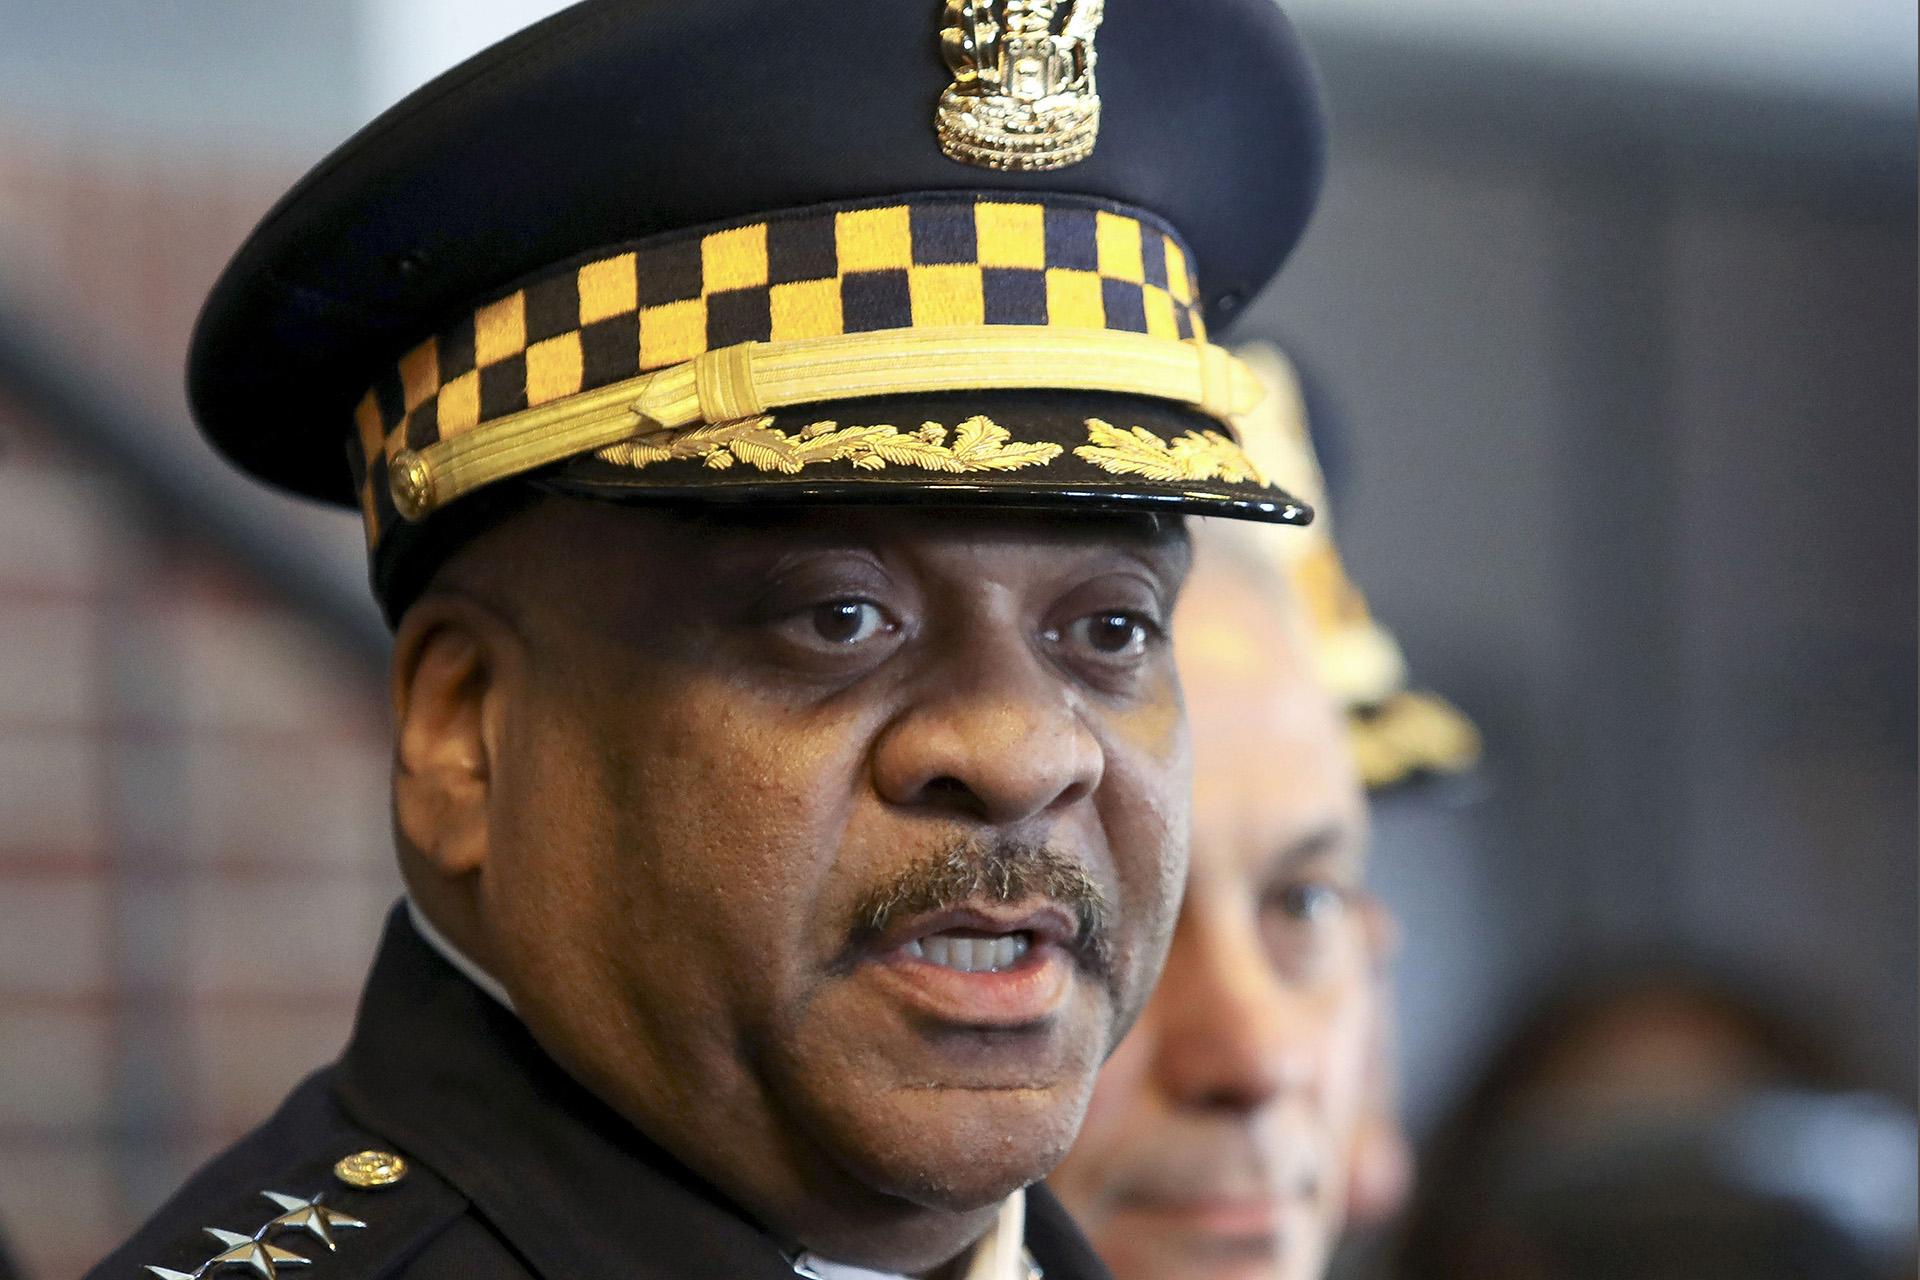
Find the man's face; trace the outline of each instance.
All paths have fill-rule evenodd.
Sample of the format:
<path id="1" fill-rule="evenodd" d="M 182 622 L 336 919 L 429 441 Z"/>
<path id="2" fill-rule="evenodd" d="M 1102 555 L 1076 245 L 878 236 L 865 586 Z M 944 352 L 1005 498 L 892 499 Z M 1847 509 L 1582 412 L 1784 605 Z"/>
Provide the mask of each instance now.
<path id="1" fill-rule="evenodd" d="M 959 1245 L 916 1227 L 933 1209 L 975 1232 L 1003 1196 L 1046 1173 L 1072 1141 L 1099 1065 L 1136 1015 L 1159 969 L 1185 871 L 1191 765 L 1167 627 L 1189 556 L 1183 532 L 1143 521 L 987 518 L 844 510 L 785 521 L 699 523 L 587 503 L 551 501 L 497 531 L 491 557 L 517 585 L 505 612 L 515 639 L 493 680 L 486 858 L 475 892 L 488 957 L 540 1041 L 600 1095 L 768 1224 L 841 1261 L 930 1265 Z M 839 1226 L 882 1222 L 898 1218 L 900 1250 Z"/>
<path id="2" fill-rule="evenodd" d="M 1314 677 L 1304 634 L 1284 616 L 1284 603 L 1209 556 L 1205 541 L 1177 629 L 1195 749 L 1196 792 L 1190 881 L 1161 984 L 1138 1024 L 1103 1073 L 1079 1143 L 1051 1181 L 1119 1280 L 1180 1280 L 1187 1277 L 1308 1280 L 1319 1275 L 1343 1219 L 1349 1152 L 1360 1113 L 1374 1021 L 1372 911 L 1357 891 L 1365 818 L 1340 716 Z"/>

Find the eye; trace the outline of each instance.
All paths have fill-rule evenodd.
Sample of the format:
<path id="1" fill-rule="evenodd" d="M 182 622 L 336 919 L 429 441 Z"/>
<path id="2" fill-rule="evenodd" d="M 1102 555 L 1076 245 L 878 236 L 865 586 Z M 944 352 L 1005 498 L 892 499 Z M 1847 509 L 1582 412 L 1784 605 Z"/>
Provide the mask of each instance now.
<path id="1" fill-rule="evenodd" d="M 849 647 L 898 628 L 875 602 L 861 600 L 839 600 L 817 605 L 808 612 L 807 621 L 815 638 L 832 646 Z"/>
<path id="2" fill-rule="evenodd" d="M 1284 886 L 1272 897 L 1275 908 L 1291 920 L 1309 924 L 1330 924 L 1345 912 L 1346 897 L 1334 886 L 1318 882 L 1302 882 Z"/>
<path id="3" fill-rule="evenodd" d="M 1140 657 L 1161 634 L 1157 623 L 1143 614 L 1121 610 L 1099 612 L 1077 619 L 1068 626 L 1063 639 L 1078 648 L 1104 659 Z"/>
<path id="4" fill-rule="evenodd" d="M 1317 880 L 1296 880 L 1274 887 L 1262 901 L 1262 928 L 1271 961 L 1279 974 L 1289 982 L 1318 982 L 1346 969 L 1346 958 L 1358 953 L 1350 943 L 1357 933 L 1350 925 L 1350 894 L 1337 885 Z"/>

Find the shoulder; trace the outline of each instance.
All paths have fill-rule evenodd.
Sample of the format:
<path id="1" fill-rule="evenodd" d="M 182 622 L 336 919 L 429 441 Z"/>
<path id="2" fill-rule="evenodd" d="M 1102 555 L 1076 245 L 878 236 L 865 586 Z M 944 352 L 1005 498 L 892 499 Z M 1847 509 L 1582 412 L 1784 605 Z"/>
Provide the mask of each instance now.
<path id="1" fill-rule="evenodd" d="M 130 1240 L 87 1274 L 87 1280 L 147 1280 L 217 1274 L 298 1275 L 304 1280 L 346 1280 L 523 1277 L 527 1274 L 470 1213 L 467 1200 L 432 1170 L 406 1160 L 405 1154 L 350 1119 L 333 1096 L 330 1070 L 313 1075 L 290 1096 L 274 1116 L 205 1166 L 165 1203 Z"/>

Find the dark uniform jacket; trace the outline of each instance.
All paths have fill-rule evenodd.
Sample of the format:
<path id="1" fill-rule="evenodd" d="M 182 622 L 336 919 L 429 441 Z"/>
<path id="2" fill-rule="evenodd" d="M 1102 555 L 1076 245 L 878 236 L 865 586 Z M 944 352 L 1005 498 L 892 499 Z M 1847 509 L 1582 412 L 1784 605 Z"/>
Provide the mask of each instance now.
<path id="1" fill-rule="evenodd" d="M 340 1060 L 302 1083 L 271 1119 L 194 1176 L 126 1245 L 89 1273 L 88 1280 L 153 1280 L 152 1267 L 187 1276 L 283 1275 L 289 1280 L 404 1278 L 411 1280 L 691 1280 L 794 1280 L 780 1244 L 565 1074 L 536 1044 L 518 1020 L 435 953 L 397 909 L 392 917 L 365 991 L 353 1037 Z M 1043 1188 L 1028 1191 L 1026 1243 L 1048 1280 L 1103 1280 L 1106 1273 L 1059 1205 Z M 351 1186 L 335 1171 L 336 1163 L 360 1153 L 395 1153 L 405 1161 L 405 1174 L 381 1186 Z M 284 1211 L 317 1196 L 324 1212 Z M 299 1255 L 312 1265 L 277 1259 L 267 1246 Z M 383 1164 L 370 1156 L 359 1163 L 381 1175 Z M 262 1233 L 277 1217 L 297 1220 Z M 365 1224 L 350 1228 L 336 1214 Z"/>

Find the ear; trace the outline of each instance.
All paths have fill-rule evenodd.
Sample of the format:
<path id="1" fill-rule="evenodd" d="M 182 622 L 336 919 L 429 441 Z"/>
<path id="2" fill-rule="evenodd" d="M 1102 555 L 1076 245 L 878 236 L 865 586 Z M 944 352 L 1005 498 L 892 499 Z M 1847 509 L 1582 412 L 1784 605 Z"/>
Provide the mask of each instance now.
<path id="1" fill-rule="evenodd" d="M 503 676 L 514 636 L 492 611 L 466 597 L 428 596 L 409 609 L 397 633 L 392 669 L 392 696 L 395 725 L 394 796 L 395 823 L 401 839 L 440 875 L 453 880 L 483 870 L 489 851 L 489 806 L 501 738 Z"/>

